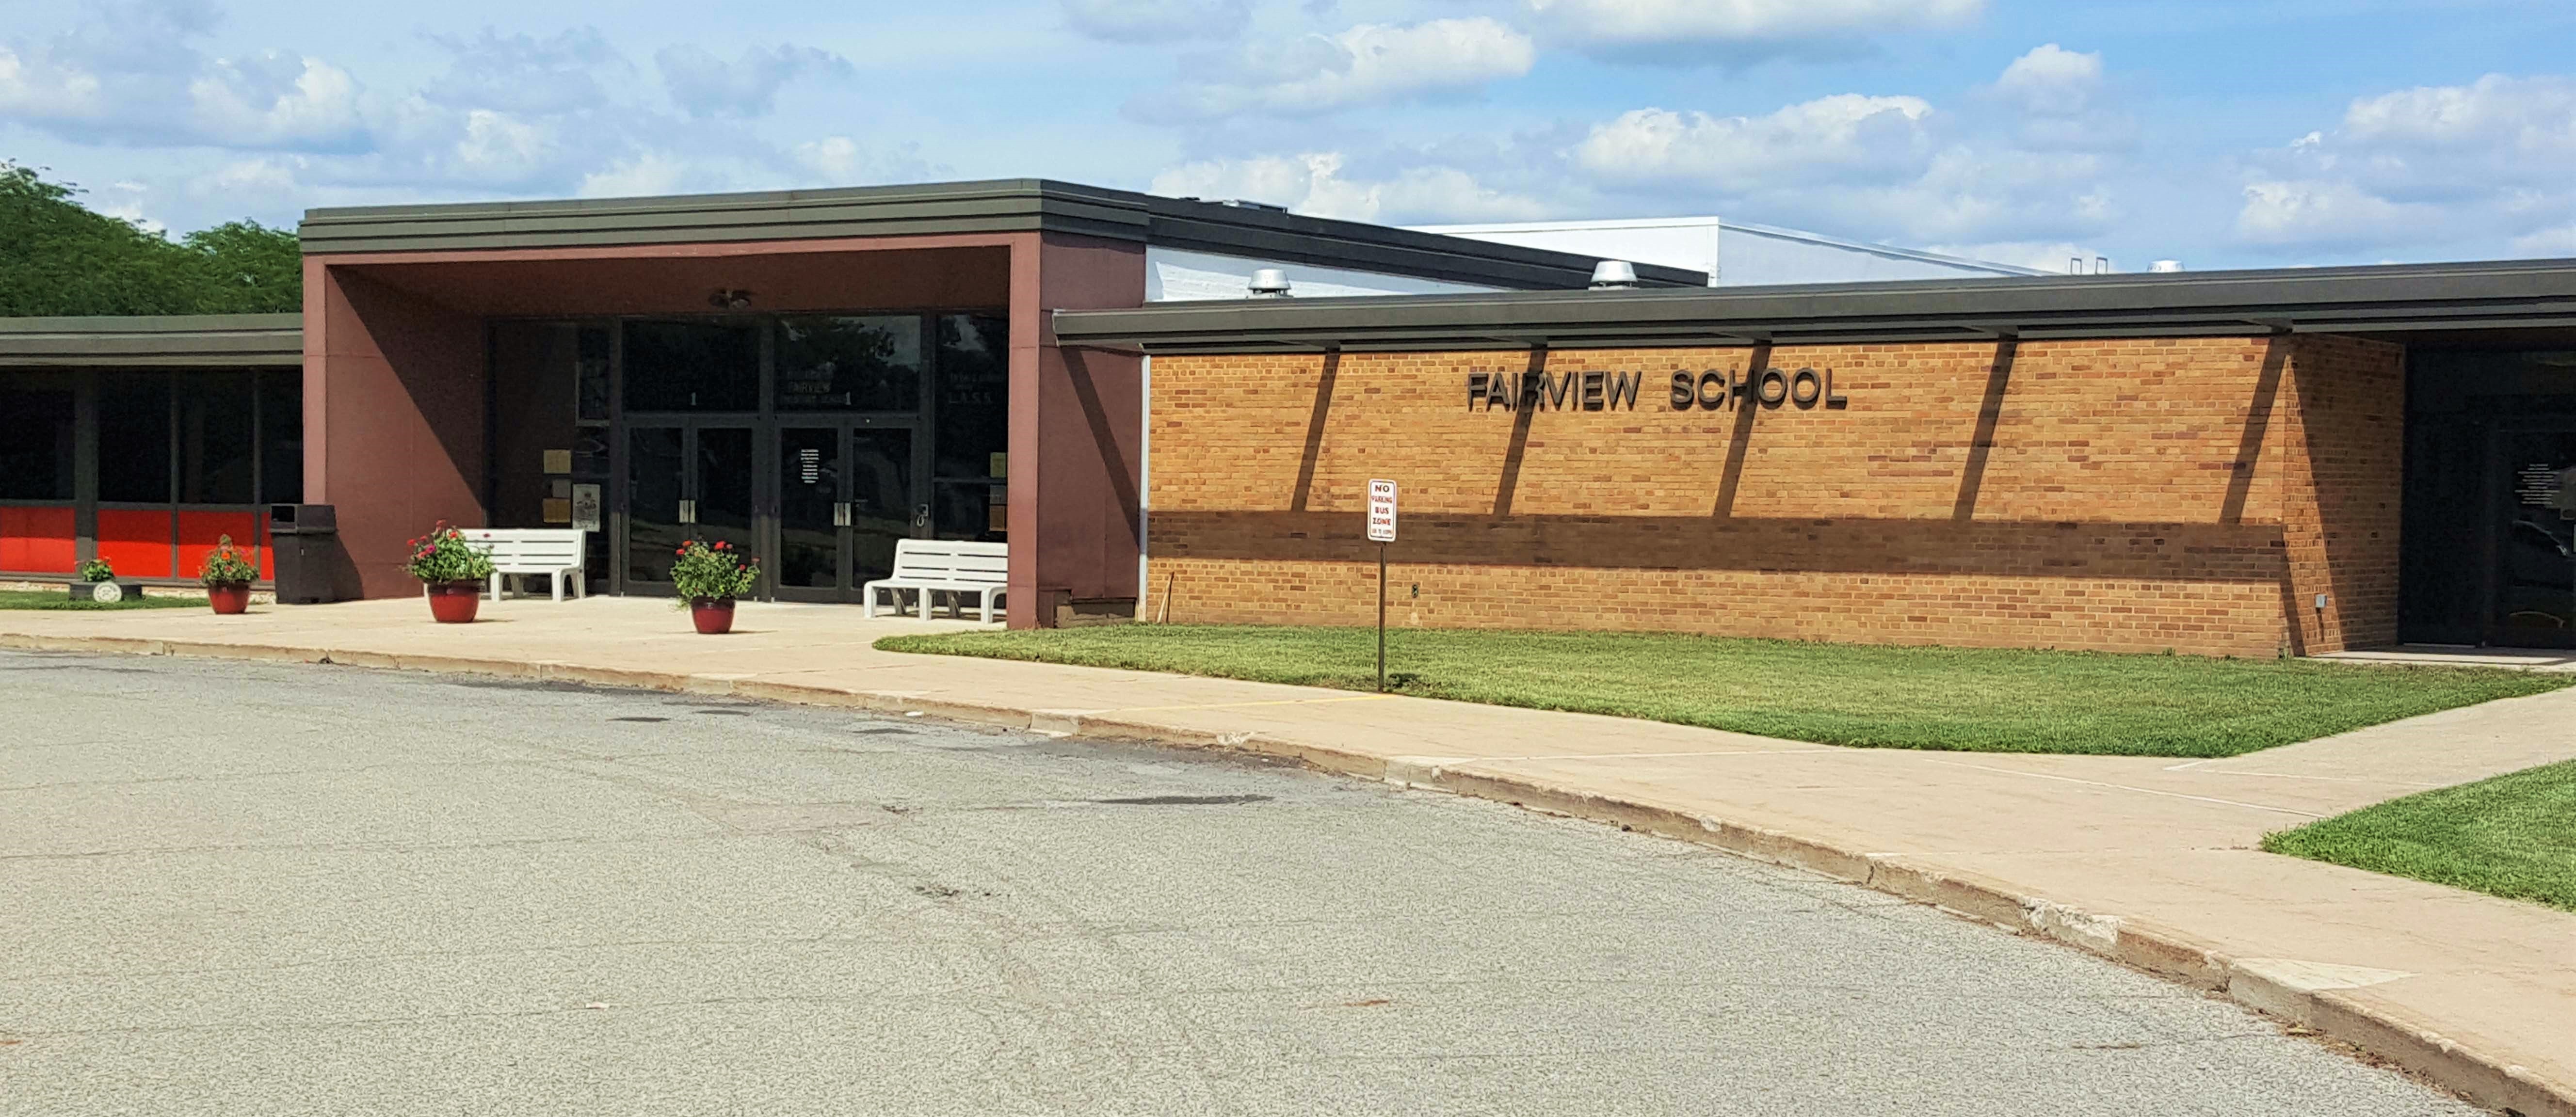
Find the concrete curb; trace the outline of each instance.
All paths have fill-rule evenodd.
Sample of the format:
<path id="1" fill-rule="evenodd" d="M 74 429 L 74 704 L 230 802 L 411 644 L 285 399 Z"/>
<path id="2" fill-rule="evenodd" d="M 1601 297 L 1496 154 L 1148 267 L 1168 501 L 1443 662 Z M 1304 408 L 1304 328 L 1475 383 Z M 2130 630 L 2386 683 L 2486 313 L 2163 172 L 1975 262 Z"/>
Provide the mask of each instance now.
<path id="1" fill-rule="evenodd" d="M 110 637 L 47 637 L 0 633 L 0 648 L 31 651 L 180 656 L 263 662 L 316 663 L 713 695 L 916 716 L 1069 736 L 1244 752 L 1294 761 L 1318 770 L 1482 799 L 1699 844 L 1762 861 L 1795 867 L 1986 922 L 2010 932 L 2050 939 L 2185 985 L 2225 995 L 2239 1004 L 2352 1046 L 2491 1108 L 2526 1117 L 2576 1117 L 2576 1087 L 2486 1056 L 2406 1014 L 2338 989 L 2309 989 L 2265 975 L 2205 943 L 2144 921 L 2086 911 L 2016 891 L 2009 884 L 1892 855 L 1850 850 L 1788 833 L 1519 777 L 1301 744 L 1252 733 L 1214 733 L 1075 712 L 926 699 L 912 695 L 535 661 Z"/>

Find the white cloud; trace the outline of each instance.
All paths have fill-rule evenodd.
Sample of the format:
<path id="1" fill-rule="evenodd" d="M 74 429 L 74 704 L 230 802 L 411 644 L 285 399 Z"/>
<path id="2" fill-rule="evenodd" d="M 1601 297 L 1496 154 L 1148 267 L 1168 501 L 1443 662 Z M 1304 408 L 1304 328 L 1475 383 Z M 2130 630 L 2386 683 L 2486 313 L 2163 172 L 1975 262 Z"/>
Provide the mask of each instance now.
<path id="1" fill-rule="evenodd" d="M 234 147 L 320 147 L 342 145 L 360 138 L 363 132 L 357 83 L 347 72 L 315 58 L 271 52 L 236 60 L 218 60 L 190 84 L 191 118 L 201 136 Z"/>
<path id="2" fill-rule="evenodd" d="M 811 75 L 846 77 L 856 72 L 850 61 L 836 54 L 808 47 L 783 45 L 772 48 L 750 48 L 730 63 L 695 45 L 665 47 L 654 56 L 666 89 L 674 103 L 693 116 L 757 117 L 772 111 L 778 91 L 794 78 Z"/>
<path id="3" fill-rule="evenodd" d="M 200 192 L 229 193 L 250 195 L 287 193 L 297 189 L 296 161 L 262 157 L 230 162 L 197 184 Z"/>
<path id="4" fill-rule="evenodd" d="M 2537 258 L 2576 258 L 2576 222 L 2552 228 L 2540 229 L 2515 238 L 2510 245 L 2516 255 Z"/>
<path id="5" fill-rule="evenodd" d="M 1577 164 L 1605 182 L 1681 182 L 1734 191 L 1855 174 L 1884 179 L 1922 165 L 1931 148 L 1926 119 L 1933 109 L 1922 98 L 1839 94 L 1788 106 L 1762 117 L 1715 117 L 1699 112 L 1682 113 L 1653 108 L 1634 110 L 1593 128 L 1575 150 Z"/>
<path id="6" fill-rule="evenodd" d="M 1594 55 L 1673 64 L 1704 64 L 1738 62 L 1781 53 L 1847 50 L 1875 36 L 1893 32 L 1959 27 L 1977 18 L 1985 0 L 1526 0 L 1546 38 Z"/>
<path id="7" fill-rule="evenodd" d="M 2070 51 L 2055 43 L 2046 43 L 2016 58 L 1984 93 L 2013 111 L 2018 119 L 2017 142 L 2022 148 L 2047 151 L 2118 151 L 2136 145 L 2137 124 L 2113 104 L 2101 54 Z"/>
<path id="8" fill-rule="evenodd" d="M 2467 86 L 2419 87 L 2355 100 L 2346 111 L 2341 138 L 2351 143 L 2420 150 L 2471 151 L 2556 160 L 2576 157 L 2576 80 L 2555 76 L 2519 78 L 2490 74 Z"/>
<path id="9" fill-rule="evenodd" d="M 2032 49 L 2009 64 L 1993 86 L 1998 95 L 2025 111 L 2042 115 L 2068 117 L 2079 115 L 2089 109 L 2103 86 L 2102 55 L 2069 51 L 2053 42 Z"/>
<path id="10" fill-rule="evenodd" d="M 145 230 L 156 234 L 167 231 L 165 224 L 149 216 L 145 204 L 150 192 L 148 185 L 130 180 L 119 180 L 93 192 L 84 200 L 89 209 L 104 215 L 128 221 Z"/>
<path id="11" fill-rule="evenodd" d="M 585 175 L 576 191 L 582 197 L 632 197 L 670 194 L 676 192 L 687 177 L 688 167 L 680 160 L 662 152 L 647 151 L 604 170 Z"/>
<path id="12" fill-rule="evenodd" d="M 2576 80 L 2563 76 L 2488 75 L 2466 85 L 2410 88 L 2354 99 L 2336 127 L 2312 131 L 2279 148 L 2255 153 L 2234 231 L 2241 240 L 2255 245 L 2389 250 L 2401 246 L 2487 244 L 2487 251 L 2542 252 L 2576 207 Z"/>
<path id="13" fill-rule="evenodd" d="M 867 176 L 867 161 L 865 153 L 855 141 L 846 136 L 835 136 L 800 144 L 794 149 L 793 156 L 798 164 L 832 181 L 843 183 L 857 182 Z"/>
<path id="14" fill-rule="evenodd" d="M 1344 155 L 1325 152 L 1192 163 L 1158 173 L 1149 190 L 1168 196 L 1245 199 L 1280 205 L 1309 216 L 1387 223 L 1418 223 L 1440 221 L 1530 220 L 1546 216 L 1548 209 L 1539 199 L 1484 187 L 1463 170 L 1441 166 L 1414 166 L 1378 180 L 1351 179 L 1343 176 Z"/>
<path id="15" fill-rule="evenodd" d="M 431 41 L 445 48 L 451 56 L 447 71 L 423 87 L 422 94 L 433 103 L 468 108 L 498 109 L 523 114 L 557 114 L 598 107 L 609 101 L 608 85 L 600 81 L 603 71 L 611 72 L 621 86 L 628 66 L 596 28 L 571 29 L 543 38 L 522 34 L 503 36 L 488 27 L 475 36 L 431 36 Z"/>
<path id="16" fill-rule="evenodd" d="M 464 115 L 462 134 L 449 148 L 456 169 L 463 177 L 490 182 L 520 182 L 539 172 L 551 159 L 552 138 L 547 127 L 502 111 L 473 108 Z"/>
<path id="17" fill-rule="evenodd" d="M 2346 181 L 2259 181 L 2244 187 L 2245 202 L 2237 217 L 2237 233 L 2248 242 L 2271 245 L 2345 246 L 2417 239 L 2405 227 L 2420 224 L 2425 215 L 2410 215 L 2405 208 L 2366 192 Z"/>
<path id="18" fill-rule="evenodd" d="M 102 82 L 94 73 L 41 56 L 23 56 L 5 45 L 0 45 L 0 116 L 42 122 L 91 120 L 102 114 L 104 106 Z"/>
<path id="19" fill-rule="evenodd" d="M 891 150 L 869 149 L 848 136 L 831 136 L 798 144 L 787 153 L 787 160 L 796 170 L 796 181 L 804 183 L 819 182 L 826 185 L 849 185 L 933 178 L 950 172 L 946 167 L 934 167 L 922 160 L 917 147 L 908 143 Z"/>
<path id="20" fill-rule="evenodd" d="M 1068 25 L 1082 34 L 1109 41 L 1137 43 L 1229 38 L 1239 33 L 1251 22 L 1250 0 L 1063 0 L 1062 6 Z"/>
<path id="21" fill-rule="evenodd" d="M 103 0 L 81 10 L 83 18 L 67 30 L 39 41 L 21 33 L 0 38 L 0 116 L 39 126 L 76 142 L 161 141 L 179 137 L 183 129 L 166 104 L 184 91 L 188 78 L 204 65 L 204 57 L 189 44 L 211 28 L 216 16 L 208 5 L 190 0 Z"/>
<path id="22" fill-rule="evenodd" d="M 1526 75 L 1536 60 L 1531 38 L 1488 17 L 1434 20 L 1412 25 L 1362 24 L 1330 37 L 1311 36 L 1281 45 L 1249 49 L 1232 60 L 1199 60 L 1198 67 L 1241 75 L 1237 80 L 1186 83 L 1156 96 L 1131 102 L 1128 111 L 1140 119 L 1164 121 L 1208 120 L 1249 113 L 1283 116 L 1305 116 L 1420 97 L 1467 92 L 1493 81 Z"/>

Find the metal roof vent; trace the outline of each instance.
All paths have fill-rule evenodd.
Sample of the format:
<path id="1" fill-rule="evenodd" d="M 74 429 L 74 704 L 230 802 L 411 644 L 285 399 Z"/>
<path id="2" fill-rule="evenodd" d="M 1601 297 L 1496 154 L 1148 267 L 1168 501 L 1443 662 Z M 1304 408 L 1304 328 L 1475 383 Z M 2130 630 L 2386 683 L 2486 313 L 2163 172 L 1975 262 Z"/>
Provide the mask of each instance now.
<path id="1" fill-rule="evenodd" d="M 1249 296 L 1253 298 L 1291 298 L 1291 285 L 1283 269 L 1273 268 L 1263 268 L 1253 271 L 1248 285 Z"/>
<path id="2" fill-rule="evenodd" d="M 1595 264 L 1590 281 L 1590 290 L 1629 290 L 1638 288 L 1639 282 L 1633 263 L 1621 260 L 1602 260 Z"/>
<path id="3" fill-rule="evenodd" d="M 2152 261 L 2149 271 L 2155 273 L 2179 273 L 2185 270 L 2183 263 L 2178 260 L 2166 259 Z"/>

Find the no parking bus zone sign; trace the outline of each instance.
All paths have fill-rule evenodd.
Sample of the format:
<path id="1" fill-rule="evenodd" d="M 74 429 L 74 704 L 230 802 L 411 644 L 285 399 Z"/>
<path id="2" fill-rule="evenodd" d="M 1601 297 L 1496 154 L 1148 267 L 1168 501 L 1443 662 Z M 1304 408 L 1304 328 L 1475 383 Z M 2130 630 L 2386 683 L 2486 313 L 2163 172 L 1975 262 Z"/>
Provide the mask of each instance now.
<path id="1" fill-rule="evenodd" d="M 1386 587 L 1387 583 L 1386 546 L 1396 539 L 1397 495 L 1396 481 L 1373 478 L 1369 483 L 1367 538 L 1379 544 L 1379 555 L 1377 670 L 1379 692 L 1385 692 L 1386 658 Z"/>
<path id="2" fill-rule="evenodd" d="M 1391 543 L 1396 539 L 1397 485 L 1393 480 L 1374 479 L 1369 482 L 1369 492 L 1367 538 L 1372 542 Z"/>

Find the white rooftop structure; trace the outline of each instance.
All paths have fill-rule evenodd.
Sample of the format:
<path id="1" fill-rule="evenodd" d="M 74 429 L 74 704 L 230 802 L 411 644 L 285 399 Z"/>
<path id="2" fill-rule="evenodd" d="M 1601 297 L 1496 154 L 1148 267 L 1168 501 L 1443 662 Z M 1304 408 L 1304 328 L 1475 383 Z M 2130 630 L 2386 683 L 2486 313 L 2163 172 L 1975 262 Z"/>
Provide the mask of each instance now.
<path id="1" fill-rule="evenodd" d="M 1418 231 L 1707 272 L 1712 286 L 1840 282 L 2050 274 L 2039 270 L 1891 246 L 1846 240 L 1795 230 L 1699 217 L 1416 226 Z"/>

